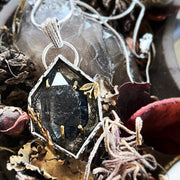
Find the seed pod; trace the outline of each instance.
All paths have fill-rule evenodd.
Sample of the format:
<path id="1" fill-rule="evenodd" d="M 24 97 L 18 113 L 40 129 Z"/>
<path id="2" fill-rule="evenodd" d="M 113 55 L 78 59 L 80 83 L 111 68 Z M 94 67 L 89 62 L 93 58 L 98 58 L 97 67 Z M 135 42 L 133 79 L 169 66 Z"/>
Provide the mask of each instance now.
<path id="1" fill-rule="evenodd" d="M 26 126 L 29 122 L 29 117 L 26 112 L 22 111 L 22 109 L 17 107 L 9 106 L 5 106 L 1 105 L 0 108 L 0 132 L 4 133 L 8 135 L 17 135 L 21 133 L 22 133 Z"/>

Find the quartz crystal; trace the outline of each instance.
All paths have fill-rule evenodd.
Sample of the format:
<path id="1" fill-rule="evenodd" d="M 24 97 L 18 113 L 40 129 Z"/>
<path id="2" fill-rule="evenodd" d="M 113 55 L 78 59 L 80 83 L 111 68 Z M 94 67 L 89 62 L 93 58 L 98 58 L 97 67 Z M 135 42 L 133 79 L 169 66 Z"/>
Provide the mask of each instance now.
<path id="1" fill-rule="evenodd" d="M 126 71 L 126 64 L 123 50 L 120 43 L 112 32 L 94 19 L 89 18 L 85 16 L 80 8 L 75 6 L 73 13 L 70 19 L 65 22 L 61 26 L 61 31 L 62 39 L 72 44 L 76 48 L 78 52 L 80 57 L 80 61 L 79 65 L 82 70 L 92 78 L 97 74 L 109 78 L 114 85 L 117 84 L 119 85 L 126 81 L 129 81 Z M 31 57 L 36 64 L 37 71 L 39 76 L 44 70 L 41 61 L 41 56 L 44 49 L 50 42 L 49 40 L 43 32 L 32 24 L 30 19 L 30 15 L 33 5 L 34 1 L 30 0 L 26 5 L 22 22 L 21 30 L 16 39 L 16 44 L 21 51 L 27 55 Z M 54 1 L 45 0 L 40 7 L 35 16 L 36 22 L 40 24 L 44 22 L 48 17 L 56 17 L 60 20 L 62 19 L 69 13 L 70 9 L 69 5 L 67 1 L 62 1 L 52 0 Z M 74 55 L 71 49 L 64 46 L 60 49 L 51 48 L 48 52 L 46 60 L 48 64 L 59 54 L 63 55 L 72 62 L 74 61 Z M 140 81 L 140 77 L 136 67 L 135 62 L 131 61 L 131 67 L 133 67 L 132 74 L 136 81 Z"/>
<path id="2" fill-rule="evenodd" d="M 60 127 L 62 124 L 65 128 L 65 137 L 67 141 L 72 141 L 76 138 L 78 133 L 79 133 L 78 126 L 79 125 L 85 126 L 88 120 L 88 116 L 87 101 L 86 97 L 81 91 L 77 91 L 73 89 L 71 85 L 60 85 L 58 86 L 53 86 L 49 88 L 48 88 L 41 92 L 41 105 L 42 119 L 47 119 L 47 121 L 49 121 L 54 134 L 53 136 L 53 140 L 57 141 L 61 136 Z"/>

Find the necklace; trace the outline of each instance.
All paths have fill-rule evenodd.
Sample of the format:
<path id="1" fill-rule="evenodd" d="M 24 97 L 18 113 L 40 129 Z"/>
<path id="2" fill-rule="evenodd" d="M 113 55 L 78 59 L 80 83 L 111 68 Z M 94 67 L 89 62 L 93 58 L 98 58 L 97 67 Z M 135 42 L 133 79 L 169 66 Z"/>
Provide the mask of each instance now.
<path id="1" fill-rule="evenodd" d="M 36 22 L 35 17 L 36 12 L 41 4 L 42 0 L 38 0 L 35 5 L 31 13 L 31 20 L 34 25 L 44 31 L 44 32 L 51 41 L 45 48 L 42 54 L 42 61 L 46 70 L 30 93 L 29 96 L 29 107 L 31 119 L 31 130 L 34 135 L 52 142 L 54 147 L 75 158 L 78 158 L 97 131 L 103 124 L 101 100 L 99 94 L 99 84 L 91 77 L 103 77 L 108 79 L 112 82 L 116 82 L 113 79 L 115 75 L 115 68 L 113 68 L 117 60 L 107 48 L 113 48 L 107 44 L 112 41 L 111 45 L 116 46 L 116 49 L 122 49 L 123 53 L 118 55 L 118 57 L 122 55 L 126 60 L 126 66 L 127 74 L 131 82 L 134 82 L 130 69 L 130 61 L 125 43 L 122 37 L 106 22 L 106 18 L 99 15 L 93 8 L 82 2 L 76 1 L 77 4 L 86 8 L 95 14 L 91 14 L 85 13 L 77 7 L 75 7 L 73 0 L 69 1 L 70 8 L 69 13 L 65 15 L 63 19 L 60 20 L 56 17 L 48 18 L 41 25 Z M 70 51 L 74 53 L 74 65 L 68 60 L 69 58 L 61 54 L 56 57 L 48 67 L 46 63 L 47 55 L 51 48 L 55 48 L 56 50 L 60 50 L 64 48 L 65 45 L 68 49 L 67 56 Z M 80 48 L 82 49 L 84 45 L 73 45 L 74 41 L 80 42 L 84 40 L 85 44 L 83 48 L 87 47 L 86 52 L 90 51 L 94 51 L 94 55 L 90 60 L 81 53 Z M 65 31 L 68 31 L 69 27 L 68 21 L 73 22 L 73 21 L 77 22 L 78 26 L 74 26 L 77 30 L 77 31 L 69 33 L 66 38 Z M 151 36 L 145 36 L 147 41 L 141 40 L 146 45 L 151 43 Z M 143 54 L 139 55 L 135 52 L 135 56 L 142 58 L 144 54 L 150 52 L 143 47 Z M 139 3 L 139 1 L 133 1 L 132 8 L 135 3 Z M 88 34 L 93 32 L 92 37 Z M 71 38 L 71 42 L 67 41 Z M 97 18 L 92 18 L 93 16 Z"/>

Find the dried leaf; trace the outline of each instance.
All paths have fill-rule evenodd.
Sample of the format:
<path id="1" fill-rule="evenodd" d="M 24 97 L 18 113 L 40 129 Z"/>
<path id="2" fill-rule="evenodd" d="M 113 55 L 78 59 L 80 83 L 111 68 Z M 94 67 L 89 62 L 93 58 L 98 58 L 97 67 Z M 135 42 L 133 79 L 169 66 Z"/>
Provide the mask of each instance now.
<path id="1" fill-rule="evenodd" d="M 2 96 L 2 103 L 8 105 L 12 105 L 20 107 L 24 109 L 27 109 L 27 97 L 30 90 L 33 86 L 36 80 L 36 78 L 33 74 L 34 70 L 35 70 L 35 66 L 31 59 L 26 56 L 20 52 L 17 52 L 9 47 L 9 48 L 5 49 L 5 51 L 0 52 L 0 92 Z M 8 38 L 5 32 L 4 31 L 2 35 L 0 30 L 0 36 Z"/>
<path id="2" fill-rule="evenodd" d="M 55 179 L 57 178 L 53 177 L 48 173 L 42 170 L 37 166 L 36 166 L 30 162 L 30 156 L 32 152 L 31 146 L 32 144 L 30 143 L 28 143 L 24 145 L 23 148 L 22 148 L 18 151 L 18 155 L 16 156 L 14 155 L 10 157 L 10 161 L 7 165 L 7 169 L 10 170 L 14 169 L 15 170 L 18 172 L 18 171 L 29 170 L 36 171 L 40 173 L 40 174 L 42 173 L 45 178 L 50 178 Z"/>
<path id="3" fill-rule="evenodd" d="M 143 121 L 142 135 L 145 140 L 145 143 L 152 146 L 156 149 L 162 152 L 170 154 L 179 154 L 180 152 L 180 130 L 179 132 L 180 124 L 180 98 L 169 98 L 171 99 L 166 99 L 149 104 L 148 105 L 143 107 L 134 113 L 127 122 L 126 124 L 130 129 L 134 129 L 135 127 L 135 121 L 136 117 L 141 117 Z"/>
<path id="4" fill-rule="evenodd" d="M 12 156 L 10 157 L 10 161 L 7 165 L 7 169 L 10 170 L 15 169 L 13 170 L 20 171 L 27 170 L 36 171 L 40 174 L 42 174 L 45 178 L 50 179 L 64 180 L 79 179 L 83 179 L 85 166 L 86 163 L 79 160 L 77 160 L 70 158 L 68 161 L 70 162 L 65 162 L 59 158 L 59 155 L 55 153 L 47 146 L 42 141 L 36 140 L 31 142 L 24 145 L 19 151 L 17 156 Z M 89 179 L 90 180 L 92 179 L 92 175 Z"/>

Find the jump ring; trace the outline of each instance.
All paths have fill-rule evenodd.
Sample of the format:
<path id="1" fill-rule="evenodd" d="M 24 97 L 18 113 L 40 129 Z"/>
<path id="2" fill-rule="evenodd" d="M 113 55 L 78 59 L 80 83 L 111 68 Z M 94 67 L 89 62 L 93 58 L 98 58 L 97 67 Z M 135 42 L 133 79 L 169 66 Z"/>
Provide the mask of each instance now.
<path id="1" fill-rule="evenodd" d="M 63 44 L 70 48 L 71 48 L 75 55 L 74 61 L 74 65 L 77 66 L 78 66 L 79 62 L 79 55 L 76 49 L 72 44 L 65 41 L 63 41 Z M 46 70 L 48 66 L 47 67 L 46 58 L 47 52 L 48 52 L 50 48 L 54 47 L 54 45 L 55 44 L 51 43 L 47 45 L 44 50 L 42 54 L 42 62 Z"/>

